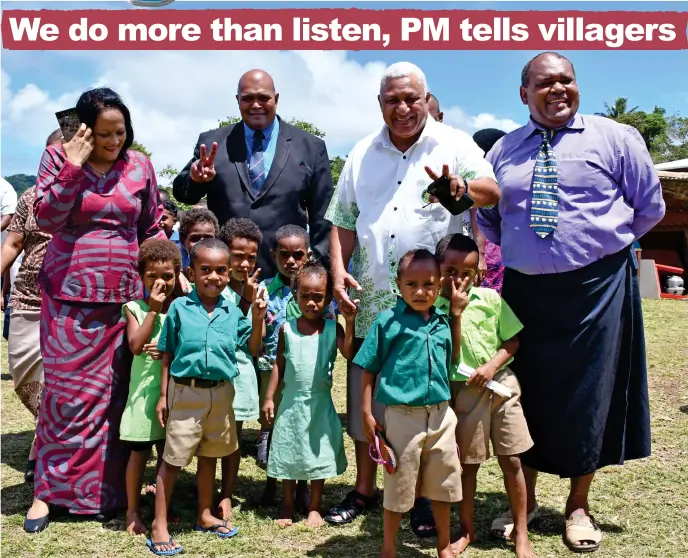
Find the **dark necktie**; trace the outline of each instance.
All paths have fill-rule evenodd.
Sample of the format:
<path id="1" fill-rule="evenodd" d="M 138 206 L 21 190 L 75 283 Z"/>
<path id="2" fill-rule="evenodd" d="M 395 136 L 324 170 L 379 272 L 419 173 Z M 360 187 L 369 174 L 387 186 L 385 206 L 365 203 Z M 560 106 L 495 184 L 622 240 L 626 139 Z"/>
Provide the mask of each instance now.
<path id="1" fill-rule="evenodd" d="M 253 138 L 253 142 L 249 164 L 249 172 L 250 188 L 255 198 L 259 194 L 265 181 L 264 157 L 263 144 L 264 135 L 262 131 L 254 131 Z"/>
<path id="2" fill-rule="evenodd" d="M 545 238 L 557 228 L 558 220 L 558 171 L 556 158 L 551 145 L 553 130 L 538 130 L 542 136 L 542 141 L 537 154 L 534 170 L 532 187 L 530 221 L 530 226 L 539 237 Z"/>

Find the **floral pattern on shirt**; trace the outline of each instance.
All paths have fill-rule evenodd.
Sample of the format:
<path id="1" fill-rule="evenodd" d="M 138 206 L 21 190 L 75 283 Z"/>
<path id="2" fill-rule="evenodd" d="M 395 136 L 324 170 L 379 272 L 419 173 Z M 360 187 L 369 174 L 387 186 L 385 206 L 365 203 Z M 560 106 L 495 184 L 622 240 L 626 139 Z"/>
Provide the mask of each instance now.
<path id="1" fill-rule="evenodd" d="M 327 220 L 333 223 L 337 222 L 337 226 L 349 230 L 356 231 L 356 220 L 360 213 L 358 206 L 355 202 L 352 202 L 347 212 L 341 203 L 331 203 L 328 208 L 324 217 Z M 332 200 L 338 199 L 338 192 L 341 183 L 340 181 L 335 189 Z"/>
<path id="2" fill-rule="evenodd" d="M 37 279 L 47 248 L 52 236 L 38 228 L 33 212 L 33 205 L 36 193 L 36 187 L 34 186 L 25 191 L 18 200 L 15 214 L 7 231 L 21 235 L 23 239 L 23 249 L 24 255 L 16 278 L 12 286 L 9 307 L 15 309 L 35 309 L 41 307 L 41 290 Z"/>

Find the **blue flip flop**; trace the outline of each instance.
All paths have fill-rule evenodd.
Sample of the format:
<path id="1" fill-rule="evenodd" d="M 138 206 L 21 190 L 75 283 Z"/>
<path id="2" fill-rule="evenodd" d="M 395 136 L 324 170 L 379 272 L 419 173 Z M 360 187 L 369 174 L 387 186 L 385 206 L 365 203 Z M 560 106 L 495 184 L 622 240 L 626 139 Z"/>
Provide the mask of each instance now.
<path id="1" fill-rule="evenodd" d="M 204 528 L 198 525 L 195 526 L 195 530 L 206 533 L 210 533 L 214 534 L 223 539 L 228 539 L 234 537 L 238 532 L 238 527 L 234 526 L 228 533 L 220 532 L 219 533 L 218 529 L 223 527 L 228 529 L 227 525 L 228 521 L 224 520 L 221 524 L 214 525 L 209 528 Z"/>
<path id="2" fill-rule="evenodd" d="M 169 550 L 158 550 L 157 547 L 165 545 L 174 545 L 173 539 L 170 537 L 169 541 L 153 542 L 152 539 L 147 539 L 146 543 L 148 547 L 152 552 L 158 556 L 173 556 L 182 553 L 184 547 L 180 546 L 177 548 Z"/>

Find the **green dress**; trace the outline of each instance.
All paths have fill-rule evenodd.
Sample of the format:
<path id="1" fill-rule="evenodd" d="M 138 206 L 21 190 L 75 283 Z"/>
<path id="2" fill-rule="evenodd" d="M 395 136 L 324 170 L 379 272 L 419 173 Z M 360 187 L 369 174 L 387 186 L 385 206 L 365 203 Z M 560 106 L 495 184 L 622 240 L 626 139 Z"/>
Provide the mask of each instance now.
<path id="1" fill-rule="evenodd" d="M 235 420 L 239 422 L 259 419 L 259 404 L 258 383 L 257 374 L 254 365 L 252 356 L 248 350 L 241 349 L 237 351 L 236 355 L 239 374 L 234 379 L 235 396 L 233 406 L 235 416 Z M 228 285 L 222 292 L 221 296 L 226 299 L 231 301 L 238 306 L 240 301 L 240 296 L 233 291 Z M 246 318 L 251 319 L 251 308 Z"/>
<path id="2" fill-rule="evenodd" d="M 346 470 L 347 464 L 344 447 L 342 426 L 335 409 L 331 394 L 334 365 L 337 354 L 337 321 L 327 319 L 322 334 L 303 335 L 298 331 L 296 318 L 284 322 L 284 354 L 285 362 L 283 395 L 275 419 L 269 456 L 267 474 L 273 478 L 295 480 L 319 480 L 339 476 Z"/>
<path id="3" fill-rule="evenodd" d="M 160 396 L 161 374 L 161 361 L 152 359 L 144 353 L 133 357 L 128 397 L 120 425 L 120 439 L 125 441 L 138 442 L 146 442 L 164 440 L 165 436 L 165 429 L 160 425 L 157 417 L 156 408 Z M 127 302 L 122 308 L 122 315 L 126 318 L 126 308 L 130 311 L 140 325 L 143 323 L 149 310 L 148 304 L 142 300 Z M 158 343 L 166 315 L 159 313 L 156 317 L 151 338 L 149 343 Z"/>

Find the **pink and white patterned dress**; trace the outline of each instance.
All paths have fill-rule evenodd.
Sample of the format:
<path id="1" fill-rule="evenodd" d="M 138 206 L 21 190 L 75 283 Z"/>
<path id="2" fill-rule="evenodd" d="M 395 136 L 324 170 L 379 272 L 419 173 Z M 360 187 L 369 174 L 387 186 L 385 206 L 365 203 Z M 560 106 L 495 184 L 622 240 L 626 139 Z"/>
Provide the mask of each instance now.
<path id="1" fill-rule="evenodd" d="M 68 162 L 62 148 L 52 146 L 45 149 L 38 172 L 34 214 L 39 228 L 54 235 L 48 246 L 39 277 L 42 292 L 41 321 L 41 346 L 45 379 L 37 428 L 37 460 L 34 489 L 35 498 L 68 508 L 74 514 L 94 514 L 118 509 L 126 504 L 125 475 L 127 451 L 119 439 L 118 429 L 127 394 L 131 357 L 124 337 L 125 323 L 121 317 L 122 303 L 143 298 L 143 289 L 137 269 L 139 244 L 150 238 L 166 238 L 159 225 L 163 210 L 153 166 L 145 155 L 131 150 L 102 177 L 87 164 L 79 168 Z"/>

